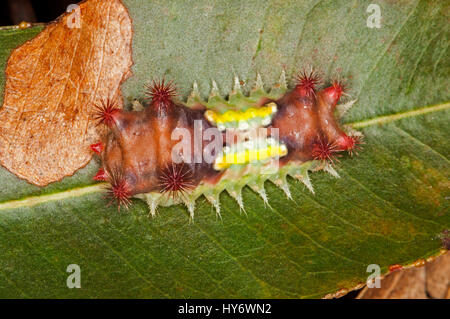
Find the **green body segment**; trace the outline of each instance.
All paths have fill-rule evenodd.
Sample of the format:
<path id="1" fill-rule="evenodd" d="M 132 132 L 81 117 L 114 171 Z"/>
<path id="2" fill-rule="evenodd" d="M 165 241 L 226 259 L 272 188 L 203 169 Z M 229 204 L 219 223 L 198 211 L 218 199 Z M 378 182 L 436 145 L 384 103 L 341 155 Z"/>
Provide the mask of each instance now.
<path id="1" fill-rule="evenodd" d="M 136 198 L 140 198 L 148 203 L 151 215 L 155 215 L 158 206 L 169 206 L 177 204 L 184 203 L 188 209 L 193 219 L 195 207 L 195 201 L 203 195 L 214 207 L 218 215 L 220 215 L 220 195 L 223 191 L 227 191 L 237 202 L 242 210 L 245 210 L 242 198 L 242 190 L 246 185 L 254 191 L 262 198 L 265 204 L 268 204 L 268 198 L 265 191 L 264 183 L 268 180 L 272 182 L 283 190 L 288 198 L 291 197 L 288 183 L 286 177 L 290 176 L 303 182 L 308 189 L 313 192 L 313 188 L 309 177 L 308 172 L 316 169 L 320 169 L 320 164 L 316 161 L 311 161 L 304 163 L 291 163 L 282 167 L 278 167 L 276 163 L 261 165 L 254 164 L 250 165 L 234 165 L 227 170 L 217 184 L 202 183 L 193 190 L 185 193 L 177 197 L 170 197 L 163 193 L 155 192 L 134 195 Z"/>

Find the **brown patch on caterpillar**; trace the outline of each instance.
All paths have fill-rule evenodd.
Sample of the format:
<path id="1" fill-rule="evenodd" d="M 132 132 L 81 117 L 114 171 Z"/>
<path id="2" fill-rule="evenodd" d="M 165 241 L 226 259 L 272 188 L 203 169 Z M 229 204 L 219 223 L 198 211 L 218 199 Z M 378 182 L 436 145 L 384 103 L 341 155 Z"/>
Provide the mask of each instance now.
<path id="1" fill-rule="evenodd" d="M 282 142 L 285 143 L 288 149 L 288 155 L 282 159 L 282 163 L 286 163 L 291 160 L 296 160 L 307 161 L 313 159 L 312 152 L 313 147 L 319 132 L 319 125 L 317 113 L 317 108 L 314 95 L 298 86 L 289 93 L 288 93 L 276 102 L 278 106 L 278 111 L 273 120 L 269 128 L 277 128 L 279 131 L 279 137 Z"/>
<path id="2" fill-rule="evenodd" d="M 336 81 L 329 87 L 317 92 L 315 90 L 315 86 L 319 80 L 318 76 L 311 72 L 310 74 L 303 72 L 297 79 L 298 83 L 294 89 L 275 102 L 278 104 L 278 111 L 270 127 L 279 129 L 280 140 L 286 144 L 288 148 L 288 155 L 280 160 L 284 164 L 292 160 L 308 161 L 313 160 L 330 161 L 332 164 L 337 155 L 335 153 L 341 151 L 348 151 L 353 154 L 362 142 L 359 138 L 348 136 L 340 127 L 335 118 L 334 112 L 336 106 L 344 91 L 343 85 Z"/>
<path id="3" fill-rule="evenodd" d="M 122 178 L 126 181 L 128 190 L 131 195 L 154 191 L 169 192 L 173 194 L 177 191 L 185 191 L 196 186 L 203 180 L 213 178 L 220 173 L 213 170 L 212 165 L 205 162 L 195 163 L 194 158 L 195 143 L 194 136 L 194 120 L 201 124 L 201 131 L 196 133 L 203 137 L 203 131 L 212 126 L 203 118 L 203 111 L 193 110 L 183 105 L 174 103 L 171 95 L 167 100 L 153 99 L 149 106 L 142 112 L 120 110 L 113 115 L 110 127 L 110 132 L 107 137 L 105 150 L 101 153 L 103 169 L 108 175 L 117 170 L 122 171 Z M 182 158 L 183 161 L 181 175 L 175 174 L 179 172 L 178 164 L 173 162 L 172 151 L 181 140 L 171 138 L 176 129 L 180 131 L 189 132 L 191 137 L 190 150 L 191 158 Z M 202 142 L 200 151 L 204 149 L 206 142 Z M 174 175 L 170 168 L 176 169 Z M 100 122 L 107 124 L 101 117 Z M 99 172 L 99 177 L 103 177 L 103 173 Z"/>
<path id="4" fill-rule="evenodd" d="M 108 97 L 112 101 L 117 101 L 117 107 L 122 108 L 122 98 L 119 88 L 121 83 L 129 76 L 132 63 L 131 47 L 132 35 L 131 20 L 126 9 L 119 0 L 88 0 L 79 4 L 81 12 L 81 28 L 70 27 L 73 16 L 68 13 L 49 25 L 37 36 L 12 52 L 7 64 L 5 93 L 3 106 L 0 112 L 0 163 L 11 172 L 33 184 L 43 186 L 69 176 L 88 163 L 92 155 L 88 146 L 101 138 L 105 133 L 103 128 L 96 128 L 91 116 L 95 104 Z"/>

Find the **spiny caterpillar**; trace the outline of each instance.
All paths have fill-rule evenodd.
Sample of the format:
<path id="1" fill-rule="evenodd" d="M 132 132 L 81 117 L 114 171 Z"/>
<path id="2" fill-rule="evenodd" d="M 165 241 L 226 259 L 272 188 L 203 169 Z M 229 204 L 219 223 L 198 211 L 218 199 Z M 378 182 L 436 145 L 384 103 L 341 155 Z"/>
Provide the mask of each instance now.
<path id="1" fill-rule="evenodd" d="M 155 81 L 147 87 L 148 105 L 145 109 L 129 111 L 120 110 L 115 103 L 108 100 L 99 103 L 94 117 L 99 123 L 107 126 L 111 130 L 104 141 L 91 145 L 91 149 L 101 157 L 102 167 L 93 179 L 111 183 L 107 194 L 121 206 L 129 207 L 131 197 L 143 199 L 149 204 L 151 214 L 155 215 L 157 207 L 185 203 L 193 219 L 196 199 L 203 195 L 213 205 L 220 217 L 219 195 L 225 190 L 236 200 L 243 211 L 244 207 L 241 192 L 244 186 L 248 186 L 261 196 L 265 204 L 269 202 L 264 187 L 264 181 L 269 180 L 279 187 L 291 198 L 289 187 L 285 177 L 289 175 L 303 182 L 310 191 L 314 192 L 307 171 L 325 170 L 337 178 L 333 165 L 340 152 L 346 151 L 354 155 L 362 143 L 362 134 L 355 131 L 345 132 L 336 121 L 354 102 L 337 105 L 345 89 L 341 82 L 335 80 L 332 85 L 319 91 L 315 89 L 321 80 L 315 72 L 302 72 L 297 76 L 295 87 L 288 93 L 284 70 L 279 81 L 270 92 L 265 92 L 260 74 L 248 97 L 242 93 L 239 78 L 235 78 L 234 88 L 226 101 L 220 94 L 217 85 L 214 81 L 211 93 L 207 101 L 201 99 L 196 82 L 186 102 L 178 101 L 176 90 L 172 82 Z"/>

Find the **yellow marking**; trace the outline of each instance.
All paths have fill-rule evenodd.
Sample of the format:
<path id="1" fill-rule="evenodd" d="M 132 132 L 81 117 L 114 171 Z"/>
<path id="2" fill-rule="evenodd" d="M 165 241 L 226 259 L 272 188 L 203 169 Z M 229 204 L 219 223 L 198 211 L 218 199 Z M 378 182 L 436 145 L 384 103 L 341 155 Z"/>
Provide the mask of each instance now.
<path id="1" fill-rule="evenodd" d="M 222 124 L 232 122 L 247 121 L 251 119 L 259 117 L 264 118 L 272 115 L 277 111 L 277 107 L 275 103 L 271 102 L 265 106 L 257 108 L 252 107 L 244 111 L 239 111 L 231 110 L 224 112 L 226 113 L 221 114 L 212 110 L 208 110 L 205 112 L 205 116 L 208 121 L 215 124 Z"/>
<path id="2" fill-rule="evenodd" d="M 267 145 L 269 146 L 257 149 L 247 149 L 240 151 L 230 151 L 226 152 L 217 158 L 214 164 L 214 169 L 218 170 L 222 170 L 227 168 L 234 164 L 246 164 L 251 163 L 257 161 L 263 161 L 275 157 L 281 157 L 287 155 L 287 147 L 284 145 Z"/>

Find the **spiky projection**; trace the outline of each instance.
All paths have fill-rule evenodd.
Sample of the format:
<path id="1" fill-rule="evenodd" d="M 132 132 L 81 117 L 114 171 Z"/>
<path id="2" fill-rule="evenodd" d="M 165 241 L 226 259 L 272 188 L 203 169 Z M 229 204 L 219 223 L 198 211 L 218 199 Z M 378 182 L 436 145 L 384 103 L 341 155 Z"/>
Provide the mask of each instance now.
<path id="1" fill-rule="evenodd" d="M 102 142 L 101 142 L 94 144 L 90 145 L 90 149 L 96 153 L 97 154 L 101 154 L 102 150 L 103 152 L 104 146 Z"/>
<path id="2" fill-rule="evenodd" d="M 161 172 L 159 176 L 160 182 L 161 192 L 169 195 L 170 197 L 175 198 L 178 196 L 183 196 L 183 194 L 193 188 L 194 186 L 191 181 L 193 175 L 189 168 L 183 164 L 172 164 Z"/>
<path id="3" fill-rule="evenodd" d="M 116 102 L 109 99 L 105 100 L 102 100 L 97 104 L 94 105 L 95 109 L 93 116 L 94 120 L 97 121 L 97 124 L 103 124 L 109 127 L 113 127 L 115 118 L 120 111 L 118 107 Z"/>
<path id="4" fill-rule="evenodd" d="M 338 146 L 339 145 L 340 149 L 348 152 L 350 156 L 357 155 L 359 150 L 362 149 L 362 144 L 364 144 L 363 137 L 361 136 L 342 136 L 337 142 Z"/>
<path id="5" fill-rule="evenodd" d="M 100 181 L 104 181 L 108 180 L 109 176 L 103 168 L 101 168 L 93 178 L 93 180 Z"/>
<path id="6" fill-rule="evenodd" d="M 174 98 L 177 96 L 176 89 L 172 81 L 166 82 L 164 78 L 161 81 L 153 80 L 152 84 L 147 86 L 147 93 L 146 91 L 147 96 L 151 101 L 151 105 L 160 109 L 164 110 L 170 107 L 173 103 Z"/>
<path id="7" fill-rule="evenodd" d="M 110 185 L 107 189 L 107 197 L 110 198 L 110 202 L 117 201 L 119 211 L 122 206 L 128 208 L 131 203 L 131 191 L 127 181 L 124 177 L 122 172 L 118 169 L 113 169 L 109 175 L 109 179 Z"/>
<path id="8" fill-rule="evenodd" d="M 312 154 L 312 155 L 315 160 L 327 162 L 328 161 L 332 164 L 334 164 L 334 160 L 336 160 L 336 158 L 338 150 L 336 149 L 336 145 L 325 142 L 322 138 L 318 138 L 317 142 L 313 143 Z"/>
<path id="9" fill-rule="evenodd" d="M 301 95 L 305 95 L 307 96 L 314 95 L 315 93 L 316 86 L 321 82 L 320 77 L 317 73 L 312 70 L 308 73 L 305 69 L 302 72 L 297 75 L 297 80 L 296 78 L 297 83 L 295 89 L 299 91 Z"/>
<path id="10" fill-rule="evenodd" d="M 102 167 L 96 175 L 94 180 L 105 180 L 111 183 L 107 194 L 121 206 L 129 207 L 131 197 L 139 198 L 148 202 L 152 216 L 156 211 L 156 207 L 185 203 L 193 219 L 196 199 L 203 195 L 215 208 L 220 216 L 219 194 L 225 190 L 235 199 L 241 210 L 245 211 L 241 188 L 248 186 L 261 196 L 265 204 L 270 206 L 263 182 L 270 180 L 282 190 L 291 199 L 291 193 L 285 176 L 289 175 L 301 181 L 310 191 L 314 192 L 308 173 L 322 169 L 335 177 L 339 177 L 333 166 L 343 151 L 355 156 L 362 143 L 362 135 L 357 132 L 347 133 L 341 128 L 335 115 L 336 106 L 346 90 L 341 81 L 334 81 L 331 86 L 319 90 L 320 79 L 317 73 L 302 71 L 297 77 L 295 86 L 291 91 L 287 90 L 284 71 L 279 82 L 270 92 L 266 92 L 259 74 L 255 86 L 248 97 L 243 95 L 239 78 L 235 78 L 233 90 L 226 101 L 221 97 L 217 84 L 213 82 L 211 94 L 207 102 L 200 98 L 197 83 L 185 104 L 176 99 L 177 93 L 172 81 L 155 81 L 147 87 L 148 106 L 141 111 L 126 111 L 117 109 L 114 104 L 108 101 L 99 103 L 95 119 L 108 126 L 110 130 L 103 142 L 91 145 L 91 149 L 101 157 Z M 216 131 L 220 148 L 211 153 L 210 162 L 204 156 L 212 139 L 205 138 L 205 132 Z M 175 130 L 181 130 L 189 133 L 191 138 L 182 150 L 178 148 L 180 140 L 172 137 Z M 264 138 L 247 134 L 259 128 L 266 128 L 271 133 Z M 230 138 L 227 134 L 230 128 L 239 138 Z M 201 136 L 200 143 L 194 140 L 193 136 Z M 174 154 L 182 161 L 174 161 Z"/>

